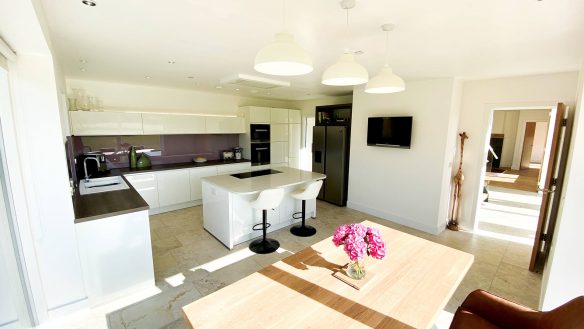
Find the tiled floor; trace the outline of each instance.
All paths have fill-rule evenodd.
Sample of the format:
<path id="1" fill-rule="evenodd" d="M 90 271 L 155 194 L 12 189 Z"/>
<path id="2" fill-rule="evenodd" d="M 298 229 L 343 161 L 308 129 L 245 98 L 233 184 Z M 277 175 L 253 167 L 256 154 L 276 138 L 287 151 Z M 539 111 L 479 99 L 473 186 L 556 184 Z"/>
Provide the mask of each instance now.
<path id="1" fill-rule="evenodd" d="M 352 210 L 318 202 L 318 219 L 310 221 L 318 230 L 317 235 L 309 238 L 300 238 L 293 236 L 285 229 L 269 234 L 281 242 L 284 252 L 267 255 L 255 255 L 248 252 L 246 243 L 230 251 L 202 229 L 202 208 L 196 207 L 167 213 L 151 217 L 151 226 L 156 277 L 160 293 L 132 305 L 110 312 L 107 316 L 108 328 L 184 328 L 181 316 L 181 307 L 289 255 L 331 235 L 335 227 L 344 223 L 371 220 L 446 245 L 472 253 L 476 256 L 473 266 L 445 309 L 452 313 L 469 292 L 480 287 L 532 307 L 537 307 L 541 282 L 540 276 L 529 272 L 526 268 L 531 248 L 523 244 L 461 232 L 444 231 L 441 235 L 435 236 L 404 227 Z"/>

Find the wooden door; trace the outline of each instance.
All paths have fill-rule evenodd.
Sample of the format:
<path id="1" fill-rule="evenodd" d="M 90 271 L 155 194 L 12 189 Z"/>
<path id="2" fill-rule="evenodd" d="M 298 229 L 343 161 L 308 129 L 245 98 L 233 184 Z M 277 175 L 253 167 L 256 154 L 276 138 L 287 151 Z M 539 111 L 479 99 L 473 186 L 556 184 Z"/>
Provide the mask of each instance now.
<path id="1" fill-rule="evenodd" d="M 568 110 L 563 103 L 558 103 L 553 133 L 553 138 L 549 154 L 547 174 L 545 184 L 543 190 L 543 196 L 540 208 L 539 218 L 530 263 L 529 270 L 535 272 L 540 272 L 542 271 L 549 252 L 557 218 L 561 193 L 567 160 L 573 119 L 573 115 Z"/>
<path id="2" fill-rule="evenodd" d="M 528 169 L 531 162 L 532 152 L 533 145 L 536 127 L 536 122 L 527 122 L 526 125 L 523 145 L 520 165 L 520 169 Z"/>

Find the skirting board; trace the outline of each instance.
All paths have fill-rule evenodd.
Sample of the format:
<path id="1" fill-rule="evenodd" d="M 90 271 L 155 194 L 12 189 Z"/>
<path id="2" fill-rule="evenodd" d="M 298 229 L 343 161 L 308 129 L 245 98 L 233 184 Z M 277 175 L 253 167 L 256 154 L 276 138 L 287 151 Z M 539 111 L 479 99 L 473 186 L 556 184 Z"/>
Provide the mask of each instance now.
<path id="1" fill-rule="evenodd" d="M 442 225 L 435 226 L 423 224 L 416 221 L 383 211 L 350 201 L 347 202 L 347 207 L 356 210 L 402 225 L 435 235 L 439 234 L 446 228 Z"/>
<path id="2" fill-rule="evenodd" d="M 184 203 L 162 207 L 154 208 L 149 210 L 149 215 L 154 215 L 172 211 L 191 207 L 198 206 L 202 204 L 202 200 L 194 200 L 196 201 L 192 201 Z"/>
<path id="3" fill-rule="evenodd" d="M 89 301 L 87 297 L 86 297 L 79 300 L 68 303 L 48 310 L 48 314 L 50 319 L 52 319 L 78 311 L 87 308 L 89 305 Z"/>

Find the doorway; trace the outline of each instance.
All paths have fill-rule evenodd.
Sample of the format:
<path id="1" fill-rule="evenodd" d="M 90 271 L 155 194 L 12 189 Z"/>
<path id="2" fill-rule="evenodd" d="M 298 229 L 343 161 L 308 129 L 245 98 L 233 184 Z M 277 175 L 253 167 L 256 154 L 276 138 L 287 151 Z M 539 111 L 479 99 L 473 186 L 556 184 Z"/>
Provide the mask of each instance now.
<path id="1" fill-rule="evenodd" d="M 552 109 L 508 109 L 494 110 L 492 116 L 492 122 L 489 132 L 489 144 L 482 201 L 477 212 L 477 231 L 481 234 L 492 236 L 518 244 L 516 256 L 521 258 L 520 264 L 527 270 L 530 263 L 532 250 L 537 232 L 543 195 L 539 190 L 541 179 L 546 177 L 542 173 L 547 167 L 546 160 L 548 156 L 553 134 L 553 126 L 549 125 Z"/>

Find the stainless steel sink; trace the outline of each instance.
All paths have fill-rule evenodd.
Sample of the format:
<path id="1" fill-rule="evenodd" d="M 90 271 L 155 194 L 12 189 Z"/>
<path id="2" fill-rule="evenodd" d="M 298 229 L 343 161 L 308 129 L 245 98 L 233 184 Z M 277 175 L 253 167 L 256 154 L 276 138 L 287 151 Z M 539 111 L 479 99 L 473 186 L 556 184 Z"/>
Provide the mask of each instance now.
<path id="1" fill-rule="evenodd" d="M 129 187 L 125 181 L 121 176 L 113 176 L 111 177 L 97 178 L 86 180 L 81 180 L 79 187 L 79 191 L 81 195 L 99 193 L 112 191 L 119 190 L 128 189 Z"/>

